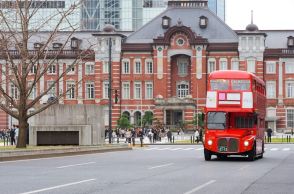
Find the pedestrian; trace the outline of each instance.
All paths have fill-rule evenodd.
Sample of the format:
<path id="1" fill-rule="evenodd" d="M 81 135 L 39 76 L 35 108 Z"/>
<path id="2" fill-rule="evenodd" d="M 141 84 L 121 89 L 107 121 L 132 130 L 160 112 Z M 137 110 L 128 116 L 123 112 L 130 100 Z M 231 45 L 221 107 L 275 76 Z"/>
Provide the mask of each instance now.
<path id="1" fill-rule="evenodd" d="M 203 130 L 204 129 L 200 128 L 199 133 L 199 141 L 203 142 Z"/>
<path id="2" fill-rule="evenodd" d="M 199 142 L 199 130 L 197 128 L 194 134 L 194 138 L 196 143 L 198 144 Z"/>
<path id="3" fill-rule="evenodd" d="M 180 135 L 180 129 L 177 130 L 177 135 Z"/>
<path id="4" fill-rule="evenodd" d="M 273 132 L 271 128 L 268 128 L 266 132 L 267 132 L 268 142 L 272 142 L 271 141 L 272 132 Z"/>
<path id="5" fill-rule="evenodd" d="M 10 139 L 11 145 L 15 145 L 15 129 L 13 128 L 11 128 L 9 132 Z"/>
<path id="6" fill-rule="evenodd" d="M 171 143 L 172 141 L 172 133 L 169 129 L 167 133 L 168 142 Z"/>
<path id="7" fill-rule="evenodd" d="M 18 140 L 19 133 L 19 129 L 18 125 L 15 125 L 15 130 L 14 128 L 15 132 L 15 144 L 17 144 Z"/>
<path id="8" fill-rule="evenodd" d="M 139 129 L 138 136 L 140 139 L 141 148 L 143 145 L 143 138 L 144 138 L 143 134 L 143 130 L 141 129 L 140 131 Z"/>
<path id="9" fill-rule="evenodd" d="M 151 129 L 150 129 L 148 133 L 148 136 L 150 143 L 153 143 L 153 133 Z"/>

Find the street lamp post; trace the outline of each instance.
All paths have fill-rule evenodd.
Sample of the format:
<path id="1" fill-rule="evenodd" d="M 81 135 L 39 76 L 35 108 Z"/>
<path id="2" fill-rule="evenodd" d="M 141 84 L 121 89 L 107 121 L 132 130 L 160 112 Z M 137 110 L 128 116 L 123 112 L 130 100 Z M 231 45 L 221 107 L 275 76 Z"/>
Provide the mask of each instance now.
<path id="1" fill-rule="evenodd" d="M 111 57 L 112 45 L 112 41 L 111 36 L 108 41 L 109 41 L 109 65 L 108 63 L 109 71 L 109 86 L 108 90 L 109 100 L 109 144 L 111 144 L 112 136 L 112 74 Z"/>

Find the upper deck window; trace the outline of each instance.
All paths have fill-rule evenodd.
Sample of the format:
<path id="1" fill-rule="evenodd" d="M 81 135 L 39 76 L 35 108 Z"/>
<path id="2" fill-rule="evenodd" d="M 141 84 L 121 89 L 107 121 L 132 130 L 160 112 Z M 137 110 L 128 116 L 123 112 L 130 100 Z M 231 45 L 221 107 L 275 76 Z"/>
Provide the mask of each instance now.
<path id="1" fill-rule="evenodd" d="M 245 90 L 249 90 L 250 88 L 250 80 L 232 80 L 232 90 L 240 90 L 244 91 Z"/>
<path id="2" fill-rule="evenodd" d="M 222 79 L 219 79 L 215 80 L 211 80 L 210 83 L 211 90 L 228 90 L 229 88 L 229 80 Z"/>

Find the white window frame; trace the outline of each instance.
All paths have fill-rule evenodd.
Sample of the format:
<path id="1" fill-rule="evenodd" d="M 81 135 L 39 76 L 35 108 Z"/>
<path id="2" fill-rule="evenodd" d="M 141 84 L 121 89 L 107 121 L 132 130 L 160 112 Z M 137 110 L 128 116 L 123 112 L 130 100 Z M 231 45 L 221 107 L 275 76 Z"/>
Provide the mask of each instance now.
<path id="1" fill-rule="evenodd" d="M 256 59 L 254 58 L 249 58 L 246 60 L 247 64 L 247 72 L 255 73 L 256 71 Z"/>
<path id="2" fill-rule="evenodd" d="M 142 64 L 140 59 L 135 59 L 134 62 L 134 74 L 142 74 Z"/>
<path id="3" fill-rule="evenodd" d="M 285 62 L 285 73 L 288 74 L 293 74 L 294 72 L 294 62 Z"/>
<path id="4" fill-rule="evenodd" d="M 148 74 L 153 74 L 153 70 L 154 72 L 153 67 L 153 60 L 151 59 L 147 59 L 145 62 L 145 73 Z"/>
<path id="5" fill-rule="evenodd" d="M 103 62 L 103 67 L 102 71 L 104 74 L 108 74 L 109 72 L 109 61 L 103 61 L 102 64 Z"/>
<path id="6" fill-rule="evenodd" d="M 209 58 L 207 64 L 208 62 L 207 67 L 207 72 L 210 73 L 214 71 L 216 71 L 216 59 L 214 58 Z"/>
<path id="7" fill-rule="evenodd" d="M 239 70 L 239 62 L 238 58 L 232 58 L 231 61 L 231 70 Z"/>
<path id="8" fill-rule="evenodd" d="M 190 94 L 190 86 L 188 82 L 186 81 L 180 81 L 182 82 L 178 82 L 176 85 L 177 89 L 176 87 L 177 95 L 177 97 L 180 98 L 184 98 L 188 95 Z M 180 86 L 183 85 L 187 86 L 187 88 L 179 88 L 179 86 Z"/>
<path id="9" fill-rule="evenodd" d="M 55 84 L 47 93 L 48 95 L 53 96 L 57 96 L 56 93 L 57 93 L 56 88 L 56 82 Z M 50 80 L 48 80 L 46 84 L 47 84 L 47 89 L 56 81 Z"/>
<path id="10" fill-rule="evenodd" d="M 108 97 L 109 91 L 109 81 L 107 80 L 108 81 L 103 81 L 103 99 L 109 99 L 109 95 Z"/>
<path id="11" fill-rule="evenodd" d="M 75 74 L 76 70 L 76 64 L 74 64 L 69 70 L 67 73 L 67 74 L 71 75 Z M 70 64 L 66 64 L 66 70 L 68 70 L 68 68 L 72 65 Z"/>
<path id="12" fill-rule="evenodd" d="M 137 81 L 135 82 L 134 83 L 134 99 L 141 99 L 142 97 L 142 83 Z"/>
<path id="13" fill-rule="evenodd" d="M 285 90 L 286 88 L 286 98 L 294 98 L 294 81 L 286 81 Z"/>
<path id="14" fill-rule="evenodd" d="M 124 59 L 123 61 L 122 59 L 122 74 L 130 74 L 130 60 L 128 60 Z"/>
<path id="15" fill-rule="evenodd" d="M 266 64 L 266 73 L 269 74 L 275 74 L 276 72 L 276 62 L 274 61 L 267 61 Z"/>
<path id="16" fill-rule="evenodd" d="M 88 81 L 90 82 L 86 82 L 85 85 L 85 95 L 86 99 L 94 99 L 95 97 L 95 86 L 93 81 Z"/>
<path id="17" fill-rule="evenodd" d="M 178 75 L 181 76 L 186 76 L 188 73 L 188 69 L 189 65 L 188 60 L 187 58 L 179 58 L 177 62 L 178 71 Z"/>
<path id="18" fill-rule="evenodd" d="M 147 81 L 149 82 L 145 82 L 145 99 L 153 99 L 153 82 L 151 81 Z"/>
<path id="19" fill-rule="evenodd" d="M 275 99 L 276 97 L 276 81 L 266 81 L 266 95 L 268 99 Z"/>
<path id="20" fill-rule="evenodd" d="M 226 58 L 221 58 L 219 61 L 219 70 L 228 70 L 228 63 Z"/>
<path id="21" fill-rule="evenodd" d="M 37 72 L 37 64 L 33 64 L 35 65 L 32 65 L 29 73 L 29 74 L 33 75 L 31 74 L 36 74 Z"/>
<path id="22" fill-rule="evenodd" d="M 29 97 L 30 100 L 34 100 L 36 98 L 37 94 L 37 91 L 36 84 L 32 89 L 30 94 Z M 31 86 L 33 82 L 34 81 L 28 81 L 27 84 L 28 82 L 28 87 L 32 87 Z"/>
<path id="23" fill-rule="evenodd" d="M 50 75 L 55 75 L 57 73 L 56 69 L 57 71 L 57 66 L 56 68 L 57 64 L 53 64 L 49 65 L 49 66 L 47 70 L 47 74 Z"/>
<path id="24" fill-rule="evenodd" d="M 85 65 L 85 75 L 94 75 L 95 71 L 94 73 L 95 67 L 95 63 L 93 62 L 86 62 Z"/>
<path id="25" fill-rule="evenodd" d="M 10 94 L 13 99 L 19 99 L 19 91 L 17 87 L 16 88 L 16 84 L 15 86 L 12 82 L 10 85 Z"/>
<path id="26" fill-rule="evenodd" d="M 67 81 L 66 84 L 66 92 L 67 90 L 66 94 L 66 98 L 69 100 L 72 100 L 76 98 L 76 85 L 75 81 Z"/>
<path id="27" fill-rule="evenodd" d="M 130 99 L 130 82 L 122 82 L 122 99 Z"/>

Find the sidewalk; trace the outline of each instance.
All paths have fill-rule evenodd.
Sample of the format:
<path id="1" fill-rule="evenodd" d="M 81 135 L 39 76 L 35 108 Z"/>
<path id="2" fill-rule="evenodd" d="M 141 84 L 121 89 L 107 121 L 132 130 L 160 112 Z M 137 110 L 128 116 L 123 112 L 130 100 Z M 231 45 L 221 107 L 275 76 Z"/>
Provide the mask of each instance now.
<path id="1" fill-rule="evenodd" d="M 77 155 L 87 154 L 98 153 L 109 152 L 118 151 L 122 151 L 131 150 L 132 148 L 127 145 L 123 145 L 119 144 L 120 145 L 111 145 L 89 146 L 51 146 L 47 147 L 37 146 L 33 148 L 19 149 L 13 149 L 1 150 L 0 148 L 0 161 L 9 161 L 14 160 L 31 159 L 41 158 L 56 157 L 66 156 Z"/>

